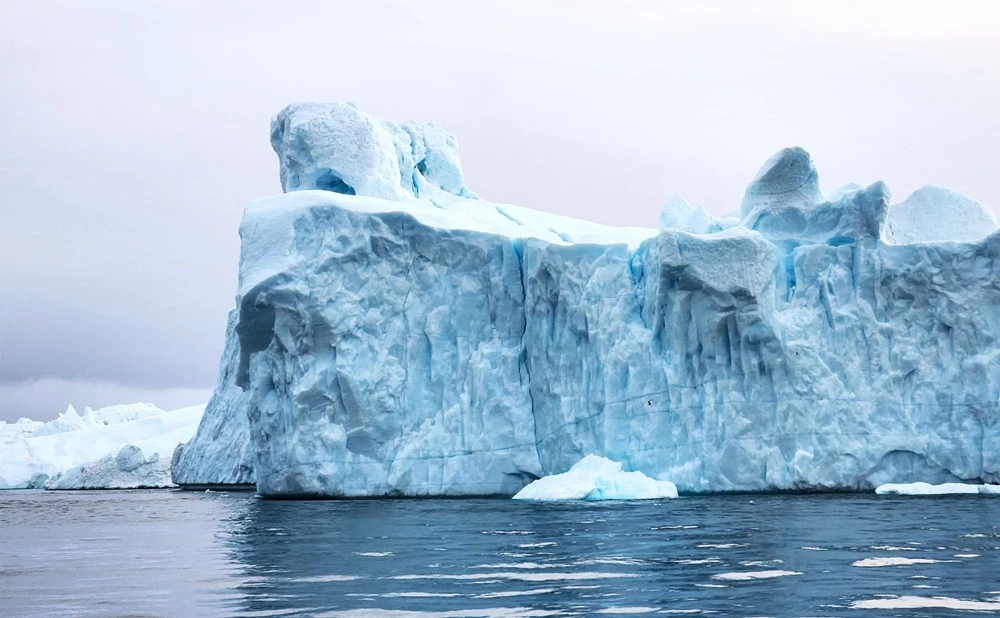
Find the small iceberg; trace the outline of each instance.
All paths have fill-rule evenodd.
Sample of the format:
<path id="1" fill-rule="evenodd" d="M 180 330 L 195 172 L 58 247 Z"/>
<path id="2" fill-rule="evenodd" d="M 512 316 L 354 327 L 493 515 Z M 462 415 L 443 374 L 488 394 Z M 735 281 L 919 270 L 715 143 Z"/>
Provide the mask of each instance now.
<path id="1" fill-rule="evenodd" d="M 903 484 L 884 484 L 876 488 L 875 493 L 881 495 L 914 495 L 918 496 L 939 495 L 978 494 L 1000 495 L 1000 485 L 991 484 L 979 485 L 960 483 L 947 483 L 935 485 L 924 482 Z"/>
<path id="2" fill-rule="evenodd" d="M 655 480 L 639 472 L 624 472 L 621 464 L 603 457 L 591 454 L 583 458 L 565 473 L 547 476 L 533 482 L 524 488 L 514 496 L 514 500 L 556 501 L 561 500 L 627 500 L 677 498 L 679 494 L 673 482 Z"/>
<path id="3" fill-rule="evenodd" d="M 166 488 L 177 487 L 171 481 L 171 460 L 156 453 L 147 459 L 142 450 L 133 444 L 123 446 L 116 456 L 108 455 L 94 462 L 74 467 L 63 473 L 58 473 L 45 484 L 45 489 L 56 490 L 105 489 L 135 489 Z"/>

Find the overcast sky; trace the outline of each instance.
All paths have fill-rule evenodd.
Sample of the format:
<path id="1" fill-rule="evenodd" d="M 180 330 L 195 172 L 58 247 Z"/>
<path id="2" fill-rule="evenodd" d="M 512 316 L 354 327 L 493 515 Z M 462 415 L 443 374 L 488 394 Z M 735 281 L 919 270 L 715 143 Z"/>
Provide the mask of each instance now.
<path id="1" fill-rule="evenodd" d="M 661 203 L 674 191 L 718 214 L 738 206 L 745 186 L 765 159 L 781 147 L 800 144 L 812 153 L 825 189 L 849 182 L 887 181 L 897 201 L 924 184 L 948 185 L 995 209 L 1000 207 L 1000 2 L 681 2 L 376 2 L 57 2 L 2 0 L 0 12 L 0 420 L 52 418 L 70 402 L 79 409 L 146 399 L 167 409 L 206 401 L 210 394 L 236 285 L 239 219 L 247 200 L 280 191 L 276 159 L 268 144 L 269 120 L 283 105 L 296 100 L 353 101 L 380 118 L 437 122 L 458 136 L 468 187 L 486 198 L 616 224 L 653 226 Z"/>

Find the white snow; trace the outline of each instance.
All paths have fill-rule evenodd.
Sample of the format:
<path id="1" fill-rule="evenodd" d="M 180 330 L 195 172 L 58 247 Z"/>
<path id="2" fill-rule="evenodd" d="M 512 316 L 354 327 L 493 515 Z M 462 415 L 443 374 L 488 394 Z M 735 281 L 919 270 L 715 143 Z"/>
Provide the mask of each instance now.
<path id="1" fill-rule="evenodd" d="M 72 407 L 52 422 L 31 424 L 34 428 L 29 434 L 0 424 L 0 436 L 5 436 L 0 454 L 0 489 L 42 488 L 48 480 L 63 473 L 59 488 L 69 488 L 76 481 L 103 487 L 119 481 L 127 485 L 137 480 L 149 479 L 150 469 L 137 464 L 125 472 L 139 470 L 129 479 L 112 473 L 110 464 L 128 444 L 137 447 L 144 463 L 162 461 L 168 469 L 175 447 L 194 435 L 204 410 L 204 405 L 166 412 L 148 404 L 135 404 L 101 409 L 79 416 Z M 13 428 L 27 425 L 19 421 Z"/>
<path id="2" fill-rule="evenodd" d="M 878 495 L 906 495 L 917 496 L 940 495 L 979 494 L 988 495 L 1000 495 L 1000 484 L 981 484 L 945 483 L 934 485 L 924 482 L 896 484 L 889 483 L 878 486 L 875 491 Z"/>
<path id="3" fill-rule="evenodd" d="M 621 464 L 596 455 L 588 455 L 581 460 L 565 473 L 552 475 L 535 480 L 515 495 L 513 499 L 522 500 L 551 501 L 558 500 L 627 500 L 669 498 L 678 498 L 676 486 L 671 482 L 654 480 L 639 472 L 624 472 Z"/>

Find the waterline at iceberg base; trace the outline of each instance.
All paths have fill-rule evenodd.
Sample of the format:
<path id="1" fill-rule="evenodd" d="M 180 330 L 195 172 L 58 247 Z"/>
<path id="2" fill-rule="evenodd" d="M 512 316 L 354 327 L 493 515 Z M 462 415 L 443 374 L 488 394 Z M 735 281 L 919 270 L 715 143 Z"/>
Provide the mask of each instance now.
<path id="1" fill-rule="evenodd" d="M 1000 240 L 994 215 L 980 204 L 945 189 L 929 187 L 894 205 L 884 184 L 842 187 L 824 196 L 809 154 L 798 148 L 783 149 L 763 166 L 734 215 L 717 219 L 677 198 L 668 201 L 659 230 L 611 227 L 482 200 L 465 186 L 455 139 L 435 126 L 378 121 L 348 104 L 296 104 L 273 120 L 271 140 L 280 161 L 284 194 L 252 202 L 244 212 L 237 304 L 217 393 L 194 440 L 175 456 L 174 481 L 184 485 L 253 480 L 263 496 L 430 496 L 513 495 L 537 478 L 567 471 L 588 453 L 603 456 L 651 478 L 673 482 L 681 492 L 870 489 L 886 483 L 1000 481 Z"/>

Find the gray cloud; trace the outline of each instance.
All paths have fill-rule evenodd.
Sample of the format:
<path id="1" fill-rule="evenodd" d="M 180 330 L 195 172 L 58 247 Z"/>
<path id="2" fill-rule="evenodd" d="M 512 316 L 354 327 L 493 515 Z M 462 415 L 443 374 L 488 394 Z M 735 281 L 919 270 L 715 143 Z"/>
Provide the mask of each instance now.
<path id="1" fill-rule="evenodd" d="M 469 186 L 483 197 L 615 224 L 653 225 L 661 202 L 674 191 L 718 214 L 734 208 L 760 163 L 783 145 L 800 144 L 812 152 L 826 189 L 848 181 L 885 180 L 899 199 L 925 183 L 948 185 L 997 209 L 1000 193 L 992 154 L 1000 133 L 999 9 L 994 2 L 837 3 L 836 7 L 794 2 L 714 3 L 709 7 L 653 2 L 425 2 L 7 2 L 0 4 L 0 117 L 5 121 L 0 153 L 0 419 L 52 416 L 90 384 L 96 394 L 115 384 L 123 397 L 155 398 L 169 389 L 208 389 L 212 385 L 236 278 L 239 218 L 245 201 L 279 191 L 276 162 L 267 142 L 269 117 L 291 100 L 353 100 L 378 117 L 437 121 L 458 136 Z M 34 405 L 21 396 L 44 378 L 48 400 Z"/>

